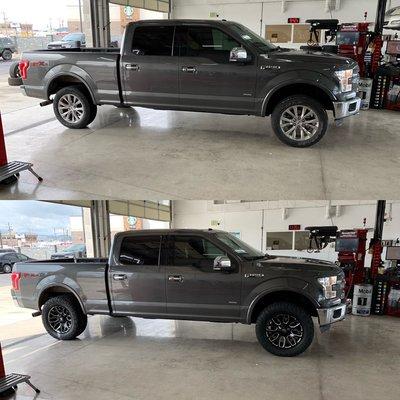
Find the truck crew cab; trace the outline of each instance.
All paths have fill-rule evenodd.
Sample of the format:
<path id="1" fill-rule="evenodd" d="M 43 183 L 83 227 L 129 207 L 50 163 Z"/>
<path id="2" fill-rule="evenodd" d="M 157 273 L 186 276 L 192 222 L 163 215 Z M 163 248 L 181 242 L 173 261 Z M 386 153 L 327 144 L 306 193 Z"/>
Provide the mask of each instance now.
<path id="1" fill-rule="evenodd" d="M 345 318 L 344 290 L 344 277 L 341 269 L 333 264 L 324 261 L 265 255 L 227 232 L 211 230 L 150 230 L 118 233 L 115 237 L 109 260 L 91 259 L 68 259 L 53 261 L 37 261 L 15 264 L 12 275 L 12 295 L 18 306 L 38 310 L 37 314 L 42 314 L 43 324 L 50 335 L 61 340 L 74 339 L 86 329 L 87 315 L 100 314 L 149 318 L 179 319 L 205 321 L 256 324 L 256 334 L 260 343 L 267 351 L 279 356 L 295 356 L 305 351 L 310 345 L 314 336 L 314 326 L 312 317 L 317 317 L 321 330 L 326 330 L 333 323 Z"/>
<path id="2" fill-rule="evenodd" d="M 89 48 L 28 51 L 23 53 L 20 68 L 23 81 L 22 90 L 26 95 L 43 99 L 53 104 L 56 117 L 66 127 L 75 129 L 84 128 L 95 119 L 98 105 L 134 106 L 161 109 L 195 111 L 242 115 L 271 116 L 273 130 L 281 141 L 293 147 L 308 147 L 318 142 L 324 135 L 328 126 L 328 111 L 332 111 L 335 121 L 359 113 L 360 101 L 356 94 L 359 76 L 357 62 L 333 54 L 282 49 L 265 40 L 239 23 L 228 21 L 202 20 L 153 20 L 134 22 L 127 25 L 121 49 L 99 49 Z"/>

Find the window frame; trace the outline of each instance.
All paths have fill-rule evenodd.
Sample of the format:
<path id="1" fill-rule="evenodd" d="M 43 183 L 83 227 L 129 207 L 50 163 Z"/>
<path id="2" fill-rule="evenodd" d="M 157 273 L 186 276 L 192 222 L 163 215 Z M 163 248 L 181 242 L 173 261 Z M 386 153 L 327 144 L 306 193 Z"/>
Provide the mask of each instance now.
<path id="1" fill-rule="evenodd" d="M 150 234 L 138 235 L 127 235 L 120 238 L 120 241 L 118 245 L 118 250 L 116 258 L 115 262 L 116 261 L 117 262 L 119 266 L 126 267 L 137 267 L 141 266 L 145 268 L 145 267 L 154 266 L 160 267 L 161 253 L 162 244 L 163 240 L 162 239 L 163 235 L 159 234 L 152 234 L 148 233 Z M 141 264 L 132 264 L 124 263 L 121 259 L 121 252 L 124 240 L 135 239 L 142 240 L 146 238 L 147 237 L 152 237 L 150 238 L 158 237 L 159 239 L 157 265 Z"/>

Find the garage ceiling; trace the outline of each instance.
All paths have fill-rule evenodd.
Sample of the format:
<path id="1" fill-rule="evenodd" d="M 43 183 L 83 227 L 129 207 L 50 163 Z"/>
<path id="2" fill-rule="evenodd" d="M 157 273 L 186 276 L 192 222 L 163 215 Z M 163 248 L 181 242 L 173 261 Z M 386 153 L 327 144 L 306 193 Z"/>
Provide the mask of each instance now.
<path id="1" fill-rule="evenodd" d="M 110 3 L 117 4 L 123 6 L 130 6 L 138 8 L 146 9 L 150 10 L 163 12 L 168 13 L 169 11 L 169 0 L 111 0 Z"/>
<path id="2" fill-rule="evenodd" d="M 171 218 L 170 206 L 159 202 L 147 201 L 140 201 L 108 200 L 110 214 L 131 216 L 136 217 L 169 222 Z M 54 201 L 54 203 L 91 208 L 92 202 L 88 200 L 78 201 L 70 200 L 72 201 Z"/>

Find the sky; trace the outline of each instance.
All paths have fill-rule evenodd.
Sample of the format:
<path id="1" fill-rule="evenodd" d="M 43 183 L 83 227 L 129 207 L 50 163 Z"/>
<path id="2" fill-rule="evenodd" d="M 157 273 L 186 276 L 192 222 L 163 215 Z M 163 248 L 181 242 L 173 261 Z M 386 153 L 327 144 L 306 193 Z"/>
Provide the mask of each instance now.
<path id="1" fill-rule="evenodd" d="M 58 27 L 60 22 L 64 21 L 64 27 L 67 20 L 68 10 L 67 5 L 78 4 L 78 0 L 0 0 L 0 21 L 4 23 L 4 13 L 6 14 L 6 18 L 9 22 L 24 23 L 34 23 L 34 28 L 39 30 L 44 29 L 49 25 L 51 19 L 52 27 Z"/>
<path id="2" fill-rule="evenodd" d="M 19 234 L 26 233 L 34 233 L 40 235 L 53 235 L 56 228 L 59 233 L 64 229 L 69 229 L 69 216 L 81 216 L 82 212 L 80 207 L 76 207 L 35 201 L 0 201 L 0 232 L 8 231 L 8 223 L 10 223 L 13 230 Z"/>

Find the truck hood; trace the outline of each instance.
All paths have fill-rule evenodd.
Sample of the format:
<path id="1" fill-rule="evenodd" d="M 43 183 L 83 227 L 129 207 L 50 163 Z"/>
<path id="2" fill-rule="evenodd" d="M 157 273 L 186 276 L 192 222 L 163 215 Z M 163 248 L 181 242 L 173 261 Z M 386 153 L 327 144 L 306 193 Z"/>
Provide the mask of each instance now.
<path id="1" fill-rule="evenodd" d="M 277 268 L 281 268 L 287 270 L 291 270 L 299 272 L 304 271 L 309 273 L 313 273 L 317 276 L 320 277 L 338 275 L 342 274 L 342 269 L 333 263 L 323 260 L 314 259 L 297 257 L 281 256 L 267 256 L 269 257 L 259 261 L 260 266 L 268 268 L 272 267 Z"/>
<path id="2" fill-rule="evenodd" d="M 354 60 L 336 55 L 331 53 L 309 51 L 303 50 L 292 50 L 284 49 L 280 50 L 271 52 L 267 55 L 260 56 L 266 60 L 277 60 L 285 62 L 317 63 L 322 64 L 326 64 L 330 66 L 335 67 L 335 69 L 347 69 L 354 68 L 357 64 Z"/>

